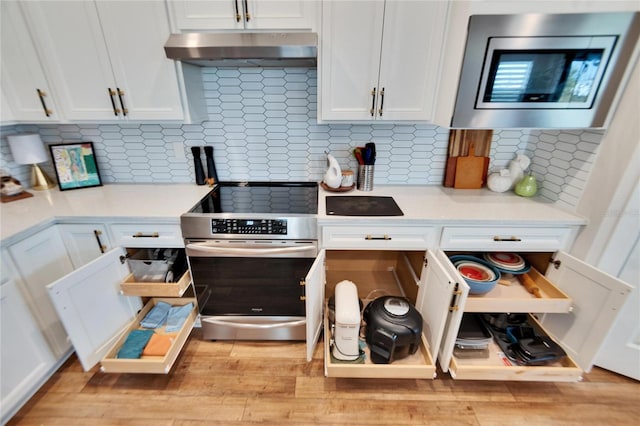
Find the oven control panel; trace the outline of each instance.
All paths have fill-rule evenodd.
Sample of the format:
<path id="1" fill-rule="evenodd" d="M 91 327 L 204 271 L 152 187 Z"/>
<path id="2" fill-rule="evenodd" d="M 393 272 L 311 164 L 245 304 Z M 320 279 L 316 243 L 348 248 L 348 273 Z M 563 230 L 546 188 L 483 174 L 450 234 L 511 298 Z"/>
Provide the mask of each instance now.
<path id="1" fill-rule="evenodd" d="M 211 219 L 211 230 L 212 234 L 257 234 L 280 235 L 287 235 L 287 219 Z"/>

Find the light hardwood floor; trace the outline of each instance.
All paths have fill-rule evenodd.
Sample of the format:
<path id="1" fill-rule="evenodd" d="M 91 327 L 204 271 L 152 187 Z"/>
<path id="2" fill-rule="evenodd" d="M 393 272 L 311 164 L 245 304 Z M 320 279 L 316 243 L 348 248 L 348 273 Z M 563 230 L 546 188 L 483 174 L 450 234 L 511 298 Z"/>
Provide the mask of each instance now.
<path id="1" fill-rule="evenodd" d="M 85 374 L 74 355 L 65 364 L 8 424 L 17 425 L 145 425 L 161 426 L 262 424 L 267 425 L 501 425 L 637 425 L 640 418 L 640 383 L 596 368 L 579 383 L 526 383 L 487 381 L 454 381 L 440 371 L 436 380 L 401 380 L 337 379 L 324 377 L 321 344 L 317 349 L 312 362 L 305 362 L 304 343 L 262 342 L 207 342 L 199 339 L 199 331 L 195 330 L 170 375 L 103 374 L 96 368 Z"/>

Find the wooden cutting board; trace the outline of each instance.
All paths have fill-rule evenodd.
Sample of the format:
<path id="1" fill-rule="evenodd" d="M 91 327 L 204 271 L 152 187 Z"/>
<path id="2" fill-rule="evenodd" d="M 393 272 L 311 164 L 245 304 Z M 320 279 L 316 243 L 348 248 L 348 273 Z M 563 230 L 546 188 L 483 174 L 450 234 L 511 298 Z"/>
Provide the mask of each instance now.
<path id="1" fill-rule="evenodd" d="M 455 181 L 457 161 L 459 157 L 469 155 L 470 142 L 475 142 L 475 149 L 477 155 L 485 158 L 485 169 L 482 182 L 486 182 L 491 144 L 493 134 L 493 130 L 457 129 L 451 129 L 449 133 L 449 141 L 443 186 L 448 187 L 455 187 Z"/>
<path id="2" fill-rule="evenodd" d="M 483 185 L 485 173 L 485 157 L 481 156 L 476 156 L 475 147 L 475 142 L 471 142 L 468 155 L 457 158 L 456 170 L 454 188 L 463 189 L 480 189 Z"/>

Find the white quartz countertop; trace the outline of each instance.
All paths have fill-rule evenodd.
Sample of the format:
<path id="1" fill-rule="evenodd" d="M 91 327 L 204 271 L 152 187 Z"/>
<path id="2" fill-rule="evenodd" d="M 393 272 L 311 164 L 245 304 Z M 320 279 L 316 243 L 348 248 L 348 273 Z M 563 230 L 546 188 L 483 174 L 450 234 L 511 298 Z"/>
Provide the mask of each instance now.
<path id="1" fill-rule="evenodd" d="M 461 190 L 431 186 L 376 186 L 373 191 L 364 192 L 356 190 L 344 193 L 332 193 L 319 188 L 318 223 L 382 223 L 395 224 L 424 222 L 441 224 L 480 225 L 579 226 L 587 223 L 585 219 L 575 214 L 561 210 L 550 203 L 537 198 L 524 198 L 511 193 L 495 193 L 485 189 L 477 190 Z M 191 184 L 113 184 L 99 187 L 60 192 L 57 188 L 41 191 L 30 190 L 34 197 L 0 205 L 0 239 L 4 244 L 28 231 L 33 231 L 37 225 L 47 225 L 53 221 L 62 222 L 72 222 L 137 219 L 179 221 L 180 215 L 186 212 L 210 191 L 210 187 Z M 325 196 L 392 196 L 405 215 L 390 217 L 363 217 L 326 215 Z"/>
<path id="2" fill-rule="evenodd" d="M 498 193 L 486 189 L 466 190 L 447 188 L 436 186 L 376 186 L 373 191 L 330 192 L 323 189 L 319 189 L 318 223 L 323 224 L 357 220 L 361 223 L 382 222 L 388 223 L 417 222 L 435 222 L 443 224 L 455 224 L 480 225 L 484 223 L 496 226 L 503 225 L 562 226 L 573 225 L 579 226 L 587 223 L 586 218 L 560 209 L 549 202 L 537 197 L 529 198 L 520 197 L 512 192 Z M 403 212 L 403 216 L 369 217 L 337 216 L 326 214 L 325 201 L 326 196 L 391 196 Z"/>
<path id="3" fill-rule="evenodd" d="M 154 218 L 179 222 L 180 215 L 186 212 L 211 190 L 207 185 L 201 186 L 193 184 L 113 184 L 97 187 L 66 191 L 61 191 L 56 188 L 41 191 L 29 190 L 35 197 L 0 204 L 0 240 L 4 243 L 7 238 L 13 237 L 37 225 L 45 224 L 54 220 L 75 220 L 80 221 L 89 219 L 99 223 L 101 219 L 128 218 Z"/>

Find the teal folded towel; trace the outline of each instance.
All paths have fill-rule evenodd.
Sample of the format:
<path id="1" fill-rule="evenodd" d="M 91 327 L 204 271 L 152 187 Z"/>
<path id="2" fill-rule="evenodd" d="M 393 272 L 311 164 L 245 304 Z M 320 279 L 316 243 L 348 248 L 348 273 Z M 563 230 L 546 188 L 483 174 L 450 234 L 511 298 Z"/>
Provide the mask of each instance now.
<path id="1" fill-rule="evenodd" d="M 175 332 L 180 330 L 184 322 L 189 315 L 193 308 L 193 303 L 189 303 L 189 304 L 181 306 L 171 307 L 168 314 L 167 318 L 165 332 Z"/>
<path id="2" fill-rule="evenodd" d="M 160 301 L 150 310 L 140 324 L 142 327 L 147 328 L 154 329 L 163 326 L 167 318 L 167 316 L 171 308 L 171 305 L 165 302 Z"/>
<path id="3" fill-rule="evenodd" d="M 131 331 L 117 354 L 117 358 L 130 359 L 136 359 L 140 358 L 144 348 L 155 332 L 152 330 L 140 330 L 136 329 Z"/>

